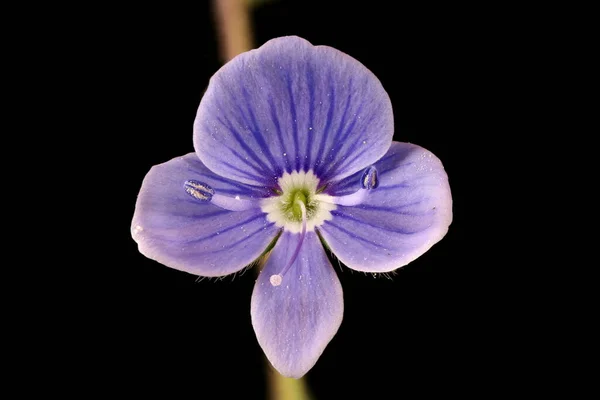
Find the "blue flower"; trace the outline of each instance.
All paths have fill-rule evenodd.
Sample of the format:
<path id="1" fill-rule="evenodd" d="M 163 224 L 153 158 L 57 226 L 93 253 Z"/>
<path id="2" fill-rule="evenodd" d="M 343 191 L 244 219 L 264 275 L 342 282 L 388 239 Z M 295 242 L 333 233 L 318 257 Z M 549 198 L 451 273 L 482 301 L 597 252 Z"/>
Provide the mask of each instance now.
<path id="1" fill-rule="evenodd" d="M 142 254 L 170 267 L 201 276 L 215 277 L 234 273 L 255 262 L 261 255 L 268 254 L 250 300 L 252 323 L 260 345 L 273 366 L 284 376 L 300 378 L 313 366 L 339 328 L 343 314 L 342 288 L 324 249 L 323 242 L 350 269 L 374 273 L 393 271 L 417 258 L 444 236 L 452 219 L 452 201 L 447 176 L 439 159 L 418 145 L 392 141 L 394 124 L 390 99 L 377 78 L 359 62 L 334 48 L 313 45 L 297 36 L 273 39 L 258 49 L 237 56 L 214 74 L 198 108 L 193 135 L 195 152 L 153 167 L 143 181 L 132 222 L 132 234 Z"/>

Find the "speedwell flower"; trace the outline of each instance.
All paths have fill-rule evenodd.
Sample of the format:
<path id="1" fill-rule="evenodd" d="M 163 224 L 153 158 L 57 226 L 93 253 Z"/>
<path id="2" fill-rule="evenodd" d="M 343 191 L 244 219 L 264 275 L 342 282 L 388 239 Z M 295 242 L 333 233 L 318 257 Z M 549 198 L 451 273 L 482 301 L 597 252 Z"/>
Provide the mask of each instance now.
<path id="1" fill-rule="evenodd" d="M 430 152 L 414 144 L 393 142 L 393 116 L 390 100 L 377 78 L 359 62 L 334 48 L 313 45 L 297 36 L 270 40 L 259 49 L 243 53 L 224 65 L 212 78 L 198 108 L 193 135 L 195 152 L 153 167 L 143 181 L 132 222 L 132 234 L 142 254 L 173 268 L 201 276 L 216 277 L 238 272 L 265 254 L 269 255 L 256 282 L 251 301 L 251 319 L 258 341 L 273 366 L 283 375 L 298 378 L 305 374 L 315 363 L 341 324 L 343 312 L 342 288 L 324 249 L 324 244 L 350 269 L 374 273 L 393 271 L 417 258 L 445 235 L 452 218 L 450 188 L 441 162 Z"/>

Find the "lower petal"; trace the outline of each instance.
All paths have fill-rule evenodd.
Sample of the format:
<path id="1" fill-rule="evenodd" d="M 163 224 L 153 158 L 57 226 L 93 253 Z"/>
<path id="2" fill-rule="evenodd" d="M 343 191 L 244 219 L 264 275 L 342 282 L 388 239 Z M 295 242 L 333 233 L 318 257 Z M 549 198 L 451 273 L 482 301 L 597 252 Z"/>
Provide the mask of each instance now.
<path id="1" fill-rule="evenodd" d="M 387 272 L 408 264 L 425 252 L 445 235 L 452 220 L 452 201 L 448 179 L 440 160 L 430 152 L 413 144 L 394 142 L 387 154 L 373 166 L 377 167 L 379 184 L 378 188 L 371 190 L 365 202 L 357 206 L 350 207 L 340 206 L 330 214 L 334 217 L 318 228 L 322 236 L 335 255 L 351 269 L 368 272 Z M 334 195 L 342 195 L 354 192 L 360 188 L 360 173 L 343 180 L 332 186 L 328 191 Z"/>
<path id="2" fill-rule="evenodd" d="M 260 344 L 270 362 L 282 375 L 298 379 L 311 369 L 339 328 L 343 315 L 343 297 L 341 285 L 318 237 L 315 232 L 308 232 L 303 242 L 300 254 L 291 268 L 284 276 L 280 286 L 273 286 L 270 282 L 270 276 L 279 274 L 293 254 L 299 235 L 283 232 L 259 277 L 254 288 L 251 304 L 251 313 L 253 326 Z"/>
<path id="3" fill-rule="evenodd" d="M 259 208 L 243 211 L 228 211 L 207 202 L 200 201 L 187 194 L 183 184 L 189 180 L 196 180 L 210 185 L 215 191 L 232 197 L 237 196 L 248 199 L 265 197 L 269 194 L 264 188 L 247 185 L 231 181 L 214 174 L 201 163 L 194 152 L 153 167 L 146 176 L 139 193 L 131 228 L 134 240 L 138 243 L 139 251 L 146 256 L 172 268 L 203 276 L 223 276 L 240 270 L 257 259 L 277 235 L 278 231 Z"/>

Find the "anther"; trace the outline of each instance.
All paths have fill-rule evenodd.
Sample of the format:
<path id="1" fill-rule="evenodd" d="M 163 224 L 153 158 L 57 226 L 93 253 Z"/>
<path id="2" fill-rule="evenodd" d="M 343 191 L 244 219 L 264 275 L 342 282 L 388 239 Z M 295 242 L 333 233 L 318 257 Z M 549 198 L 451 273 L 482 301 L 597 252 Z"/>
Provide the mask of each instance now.
<path id="1" fill-rule="evenodd" d="M 199 200 L 204 201 L 210 201 L 214 194 L 214 190 L 209 186 L 201 182 L 193 180 L 187 180 L 184 184 L 185 191 L 191 196 Z"/>
<path id="2" fill-rule="evenodd" d="M 362 176 L 361 184 L 363 189 L 367 189 L 368 190 L 378 188 L 379 184 L 377 173 L 377 169 L 373 166 L 371 166 L 365 170 Z"/>
<path id="3" fill-rule="evenodd" d="M 205 183 L 194 180 L 187 180 L 184 184 L 184 188 L 187 193 L 194 198 L 203 202 L 209 202 L 221 208 L 232 211 L 243 211 L 256 208 L 260 208 L 260 199 L 243 199 L 239 196 L 231 197 L 226 196 L 216 193 L 214 189 Z"/>

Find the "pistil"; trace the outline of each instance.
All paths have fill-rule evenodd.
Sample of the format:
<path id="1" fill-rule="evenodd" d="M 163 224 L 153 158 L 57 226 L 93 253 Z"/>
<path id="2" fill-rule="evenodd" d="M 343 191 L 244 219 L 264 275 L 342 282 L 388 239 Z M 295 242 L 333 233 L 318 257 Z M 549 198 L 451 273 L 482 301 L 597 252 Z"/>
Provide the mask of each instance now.
<path id="1" fill-rule="evenodd" d="M 278 274 L 271 275 L 269 279 L 271 284 L 274 286 L 279 286 L 282 282 L 284 276 L 289 270 L 296 260 L 300 252 L 306 234 L 307 220 L 307 216 L 306 207 L 302 199 L 304 196 L 300 194 L 295 196 L 294 207 L 298 207 L 300 210 L 302 218 L 302 230 L 298 238 L 298 242 L 295 250 L 287 264 L 282 271 Z"/>

